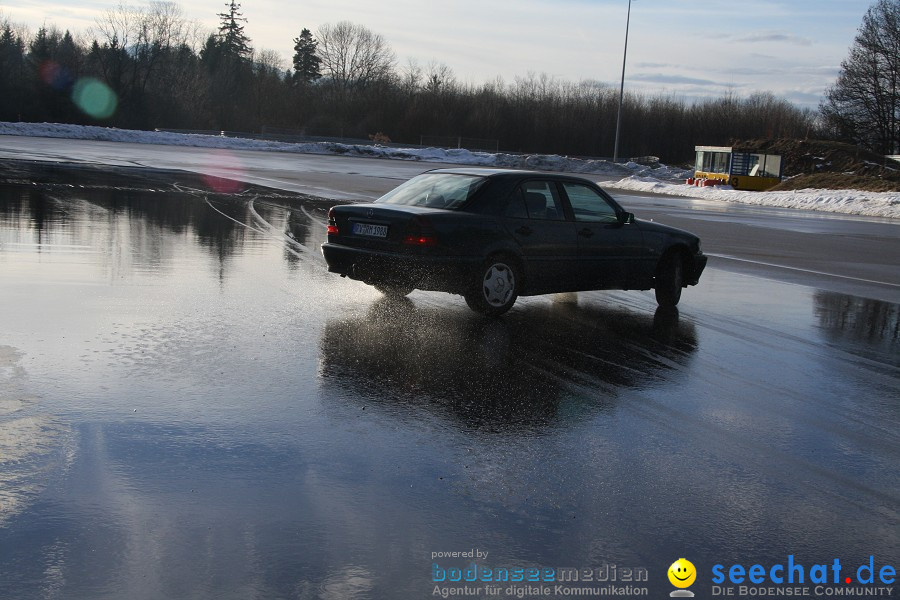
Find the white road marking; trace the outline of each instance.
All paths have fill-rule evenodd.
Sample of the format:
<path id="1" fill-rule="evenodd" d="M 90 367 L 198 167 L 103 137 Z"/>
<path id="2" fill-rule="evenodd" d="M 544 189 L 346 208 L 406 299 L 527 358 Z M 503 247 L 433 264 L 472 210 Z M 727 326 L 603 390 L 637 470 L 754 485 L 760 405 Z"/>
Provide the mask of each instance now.
<path id="1" fill-rule="evenodd" d="M 900 284 L 886 282 L 862 278 L 836 274 L 820 271 L 782 265 L 760 261 L 735 257 L 727 255 L 708 253 L 704 253 L 708 256 L 742 262 L 783 269 L 844 279 L 887 286 L 900 288 Z"/>

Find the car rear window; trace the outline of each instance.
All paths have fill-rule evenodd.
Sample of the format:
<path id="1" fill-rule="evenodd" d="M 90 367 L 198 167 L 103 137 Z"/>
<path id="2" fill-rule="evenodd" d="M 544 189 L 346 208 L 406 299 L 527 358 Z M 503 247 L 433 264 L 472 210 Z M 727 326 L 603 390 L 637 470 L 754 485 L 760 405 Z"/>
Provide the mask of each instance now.
<path id="1" fill-rule="evenodd" d="M 381 203 L 449 209 L 455 209 L 462 205 L 478 191 L 486 182 L 487 178 L 478 176 L 442 173 L 427 173 L 418 176 L 406 182 L 375 201 Z"/>

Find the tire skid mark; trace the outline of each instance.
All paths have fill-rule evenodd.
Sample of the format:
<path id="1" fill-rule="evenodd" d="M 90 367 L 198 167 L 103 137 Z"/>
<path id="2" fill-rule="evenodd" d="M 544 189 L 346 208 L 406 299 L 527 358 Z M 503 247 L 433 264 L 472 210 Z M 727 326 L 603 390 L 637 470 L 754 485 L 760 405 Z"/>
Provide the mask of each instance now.
<path id="1" fill-rule="evenodd" d="M 302 252 L 307 252 L 310 250 L 304 245 L 290 237 L 270 223 L 257 212 L 254 204 L 255 198 L 249 201 L 248 206 L 251 215 L 256 221 L 258 225 L 265 228 L 270 236 L 283 242 L 290 247 L 295 248 Z"/>

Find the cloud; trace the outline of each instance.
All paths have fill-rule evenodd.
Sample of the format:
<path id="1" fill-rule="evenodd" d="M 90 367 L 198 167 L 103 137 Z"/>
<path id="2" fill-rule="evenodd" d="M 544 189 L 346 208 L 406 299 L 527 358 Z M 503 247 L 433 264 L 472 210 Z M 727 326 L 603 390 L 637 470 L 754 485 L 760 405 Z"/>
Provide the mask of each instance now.
<path id="1" fill-rule="evenodd" d="M 712 80 L 695 78 L 679 75 L 653 74 L 636 74 L 627 77 L 628 79 L 651 83 L 689 85 L 712 85 L 719 86 L 723 83 Z"/>
<path id="2" fill-rule="evenodd" d="M 813 44 L 812 40 L 798 36 L 794 34 L 784 32 L 770 31 L 768 32 L 756 32 L 735 39 L 736 42 L 753 43 L 784 43 L 803 46 L 809 46 Z"/>
<path id="3" fill-rule="evenodd" d="M 666 63 L 642 62 L 635 65 L 638 68 L 656 69 L 677 68 L 683 68 L 683 65 L 679 65 Z"/>
<path id="4" fill-rule="evenodd" d="M 823 99 L 823 94 L 819 91 L 787 90 L 783 90 L 780 95 L 797 105 L 808 108 L 816 108 Z"/>
<path id="5" fill-rule="evenodd" d="M 734 75 L 751 76 L 751 77 L 771 75 L 776 72 L 771 68 L 740 67 L 733 67 L 735 68 L 721 69 L 718 71 L 729 75 Z"/>

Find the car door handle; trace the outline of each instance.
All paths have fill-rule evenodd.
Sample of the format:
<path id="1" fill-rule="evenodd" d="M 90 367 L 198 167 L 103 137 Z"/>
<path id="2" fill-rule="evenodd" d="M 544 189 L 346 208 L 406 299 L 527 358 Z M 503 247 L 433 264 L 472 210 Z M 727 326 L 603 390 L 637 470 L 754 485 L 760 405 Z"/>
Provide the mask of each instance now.
<path id="1" fill-rule="evenodd" d="M 521 226 L 514 231 L 517 233 L 523 235 L 529 235 L 534 232 L 533 231 L 530 227 L 526 226 Z"/>
<path id="2" fill-rule="evenodd" d="M 594 231 L 592 229 L 588 228 L 584 228 L 578 231 L 578 235 L 589 238 L 593 236 L 594 235 Z"/>

